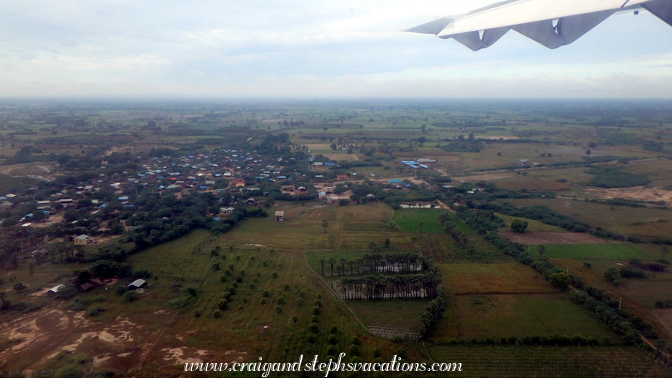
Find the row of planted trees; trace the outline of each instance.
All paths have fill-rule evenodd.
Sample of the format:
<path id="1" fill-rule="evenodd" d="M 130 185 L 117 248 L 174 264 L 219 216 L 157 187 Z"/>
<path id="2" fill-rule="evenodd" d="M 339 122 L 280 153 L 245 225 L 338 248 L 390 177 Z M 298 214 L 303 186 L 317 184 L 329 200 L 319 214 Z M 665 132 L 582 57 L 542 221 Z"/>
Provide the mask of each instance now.
<path id="1" fill-rule="evenodd" d="M 332 283 L 341 294 L 342 298 L 347 299 L 389 299 L 422 298 L 434 298 L 438 295 L 437 290 L 442 281 L 441 276 L 435 267 L 434 269 L 422 274 L 396 275 L 369 275 L 360 277 L 344 278 Z"/>
<path id="2" fill-rule="evenodd" d="M 329 267 L 329 273 L 332 277 L 335 273 L 333 268 L 336 268 L 336 274 L 341 275 L 346 275 L 379 274 L 377 273 L 388 274 L 396 273 L 399 274 L 405 274 L 423 272 L 429 271 L 433 265 L 429 258 L 412 253 L 380 254 L 375 253 L 373 254 L 364 254 L 361 258 L 349 261 L 344 259 L 337 260 L 334 258 L 319 260 L 321 267 L 321 274 L 325 276 L 325 265 Z"/>
<path id="3" fill-rule="evenodd" d="M 445 222 L 440 215 L 439 219 L 444 227 L 445 232 L 451 236 L 459 247 L 471 257 L 472 257 L 476 249 L 470 242 L 467 235 L 457 228 L 454 222 Z"/>

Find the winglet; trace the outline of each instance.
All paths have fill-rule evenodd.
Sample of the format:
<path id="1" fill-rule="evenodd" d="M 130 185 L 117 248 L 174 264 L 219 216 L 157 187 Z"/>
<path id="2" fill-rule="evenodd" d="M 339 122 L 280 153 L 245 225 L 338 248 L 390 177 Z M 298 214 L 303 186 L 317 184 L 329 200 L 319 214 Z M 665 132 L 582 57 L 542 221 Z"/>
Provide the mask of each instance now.
<path id="1" fill-rule="evenodd" d="M 408 32 L 437 35 L 449 24 L 454 20 L 450 18 L 445 17 L 420 25 L 416 26 L 406 30 Z"/>

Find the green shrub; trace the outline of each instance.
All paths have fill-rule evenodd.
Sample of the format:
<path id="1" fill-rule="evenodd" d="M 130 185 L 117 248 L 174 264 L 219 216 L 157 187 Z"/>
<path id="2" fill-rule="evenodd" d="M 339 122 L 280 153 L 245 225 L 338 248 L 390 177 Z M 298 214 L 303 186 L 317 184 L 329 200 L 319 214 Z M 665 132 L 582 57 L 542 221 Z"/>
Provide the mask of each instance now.
<path id="1" fill-rule="evenodd" d="M 101 307 L 97 306 L 92 306 L 87 310 L 87 314 L 90 316 L 96 316 L 105 311 L 105 309 Z"/>
<path id="2" fill-rule="evenodd" d="M 136 291 L 128 291 L 123 294 L 123 296 L 124 300 L 128 302 L 132 302 L 138 299 L 138 295 Z"/>

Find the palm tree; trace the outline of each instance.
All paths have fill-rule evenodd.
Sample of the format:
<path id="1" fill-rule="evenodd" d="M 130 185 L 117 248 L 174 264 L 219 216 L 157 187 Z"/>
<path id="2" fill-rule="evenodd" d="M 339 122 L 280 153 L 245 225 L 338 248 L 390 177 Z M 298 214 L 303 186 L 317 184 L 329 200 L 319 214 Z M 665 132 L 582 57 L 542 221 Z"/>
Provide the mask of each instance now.
<path id="1" fill-rule="evenodd" d="M 354 262 L 352 261 L 348 261 L 348 263 L 347 263 L 349 266 L 351 271 L 351 275 L 355 274 L 353 272 L 353 268 Z"/>
<path id="2" fill-rule="evenodd" d="M 419 222 L 419 232 L 422 233 L 423 231 L 423 227 L 424 223 L 423 222 Z"/>
<path id="3" fill-rule="evenodd" d="M 337 261 L 333 258 L 330 258 L 329 261 L 331 269 L 331 274 L 333 277 L 333 267 L 336 262 Z"/>
<path id="4" fill-rule="evenodd" d="M 348 262 L 344 259 L 340 259 L 341 269 L 342 269 L 342 273 L 345 274 L 345 264 Z"/>
<path id="5" fill-rule="evenodd" d="M 322 274 L 324 277 L 324 265 L 326 261 L 324 259 L 320 259 L 319 261 L 321 265 L 322 270 Z"/>

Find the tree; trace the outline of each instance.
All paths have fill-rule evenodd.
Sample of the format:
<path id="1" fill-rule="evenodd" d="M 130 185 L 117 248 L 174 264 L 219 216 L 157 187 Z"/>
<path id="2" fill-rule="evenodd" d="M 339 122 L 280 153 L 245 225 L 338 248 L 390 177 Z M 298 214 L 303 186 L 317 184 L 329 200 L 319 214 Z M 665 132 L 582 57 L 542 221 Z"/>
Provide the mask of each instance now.
<path id="1" fill-rule="evenodd" d="M 570 278 L 566 273 L 562 272 L 556 272 L 558 273 L 551 274 L 549 278 L 549 282 L 553 285 L 561 289 L 561 290 L 565 290 L 571 283 L 571 279 Z"/>
<path id="2" fill-rule="evenodd" d="M 621 276 L 619 270 L 615 267 L 613 266 L 605 270 L 603 274 L 606 280 L 615 286 L 619 286 Z"/>
<path id="3" fill-rule="evenodd" d="M 326 261 L 324 259 L 320 259 L 319 262 L 321 264 L 322 274 L 324 277 L 324 265 Z"/>
<path id="4" fill-rule="evenodd" d="M 333 267 L 336 262 L 335 258 L 330 258 L 328 262 L 330 263 L 331 273 L 332 277 L 333 275 Z"/>
<path id="5" fill-rule="evenodd" d="M 546 249 L 544 245 L 539 245 L 537 248 L 538 253 L 539 251 L 540 258 L 542 258 L 546 251 Z"/>
<path id="6" fill-rule="evenodd" d="M 322 220 L 322 225 L 324 232 L 324 234 L 326 234 L 326 230 L 329 225 L 327 220 L 325 219 Z"/>
<path id="7" fill-rule="evenodd" d="M 423 231 L 423 229 L 424 223 L 420 221 L 418 225 L 419 225 L 419 232 L 422 233 Z"/>
<path id="8" fill-rule="evenodd" d="M 589 156 L 590 156 L 592 152 L 589 148 L 587 151 L 586 149 L 586 155 Z"/>
<path id="9" fill-rule="evenodd" d="M 517 220 L 519 219 L 515 220 L 511 223 L 511 230 L 515 232 L 521 233 L 525 232 L 526 229 L 528 225 L 528 221 Z"/>

